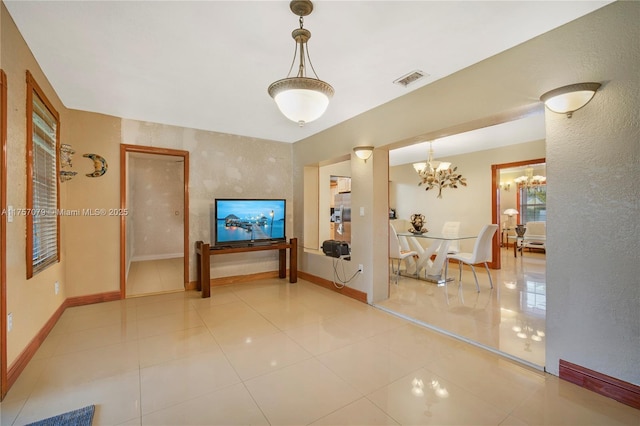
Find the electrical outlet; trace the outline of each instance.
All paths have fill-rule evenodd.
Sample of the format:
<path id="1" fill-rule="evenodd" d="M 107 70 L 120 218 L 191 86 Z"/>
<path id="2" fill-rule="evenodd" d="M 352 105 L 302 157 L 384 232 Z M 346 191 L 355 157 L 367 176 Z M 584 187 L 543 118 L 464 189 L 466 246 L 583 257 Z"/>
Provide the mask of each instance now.
<path id="1" fill-rule="evenodd" d="M 358 272 L 363 273 L 363 264 L 358 264 Z"/>
<path id="2" fill-rule="evenodd" d="M 8 313 L 7 318 L 7 330 L 8 332 L 12 331 L 13 325 L 13 318 L 12 313 Z"/>
<path id="3" fill-rule="evenodd" d="M 54 291 L 55 295 L 58 295 L 59 291 L 59 283 L 57 280 L 54 285 Z"/>

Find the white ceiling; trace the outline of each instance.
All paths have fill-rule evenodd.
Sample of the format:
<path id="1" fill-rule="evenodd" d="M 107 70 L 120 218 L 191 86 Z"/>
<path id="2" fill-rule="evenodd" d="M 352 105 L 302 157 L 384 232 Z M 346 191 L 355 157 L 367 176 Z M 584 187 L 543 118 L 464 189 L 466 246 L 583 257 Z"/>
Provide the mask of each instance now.
<path id="1" fill-rule="evenodd" d="M 434 153 L 434 159 L 445 159 L 451 156 L 466 153 L 497 148 L 505 146 L 545 139 L 545 129 L 544 114 L 541 112 L 522 119 L 441 138 L 430 141 L 426 141 L 390 151 L 389 156 L 389 165 L 393 166 L 424 161 L 428 158 L 429 142 L 431 142 Z"/>
<path id="2" fill-rule="evenodd" d="M 537 36 L 605 5 L 605 1 L 315 1 L 313 14 L 305 18 L 305 27 L 312 32 L 309 48 L 314 67 L 320 77 L 335 88 L 336 93 L 325 115 L 302 128 L 282 116 L 266 91 L 270 83 L 286 76 L 292 61 L 295 44 L 289 33 L 298 26 L 298 17 L 291 14 L 287 1 L 3 1 L 41 67 L 66 107 L 133 119 L 292 143 L 298 141 Z M 406 88 L 393 84 L 394 80 L 417 68 L 430 76 Z M 509 141 L 523 139 L 516 131 L 522 127 L 525 134 L 531 134 L 531 127 L 512 125 Z M 435 142 L 436 157 L 455 154 L 447 152 Z M 462 144 L 479 147 L 468 133 Z M 492 135 L 488 137 L 499 145 L 509 143 Z M 427 148 L 410 147 L 399 150 L 420 149 L 424 160 Z M 421 156 L 413 153 L 409 162 Z"/>

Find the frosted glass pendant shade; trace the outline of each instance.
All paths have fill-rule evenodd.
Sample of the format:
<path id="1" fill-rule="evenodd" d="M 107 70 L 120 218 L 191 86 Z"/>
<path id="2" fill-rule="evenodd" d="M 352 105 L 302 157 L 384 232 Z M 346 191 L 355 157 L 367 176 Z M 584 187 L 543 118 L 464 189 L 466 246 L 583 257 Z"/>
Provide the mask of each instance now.
<path id="1" fill-rule="evenodd" d="M 302 77 L 291 77 L 274 82 L 269 88 L 268 91 L 275 101 L 279 109 L 284 116 L 302 126 L 317 119 L 323 115 L 328 106 L 330 98 L 333 96 L 334 90 L 329 84 L 317 79 Z"/>

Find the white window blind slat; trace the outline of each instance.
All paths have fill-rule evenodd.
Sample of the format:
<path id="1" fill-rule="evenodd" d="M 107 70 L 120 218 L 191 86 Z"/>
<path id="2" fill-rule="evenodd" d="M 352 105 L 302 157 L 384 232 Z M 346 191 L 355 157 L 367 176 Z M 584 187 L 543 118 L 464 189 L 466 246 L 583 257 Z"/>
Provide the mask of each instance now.
<path id="1" fill-rule="evenodd" d="M 51 113 L 36 93 L 34 93 L 33 100 L 32 127 L 32 149 L 33 169 L 32 192 L 32 221 L 33 225 L 32 242 L 32 269 L 34 275 L 58 261 L 58 223 L 56 215 L 57 205 L 57 194 L 56 151 L 57 143 L 56 139 L 57 119 Z"/>

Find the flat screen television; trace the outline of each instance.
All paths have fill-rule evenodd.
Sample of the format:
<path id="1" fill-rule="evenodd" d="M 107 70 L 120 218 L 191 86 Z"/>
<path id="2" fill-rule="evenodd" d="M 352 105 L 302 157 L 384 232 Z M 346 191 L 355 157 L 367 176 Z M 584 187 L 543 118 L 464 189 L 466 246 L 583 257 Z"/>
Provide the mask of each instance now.
<path id="1" fill-rule="evenodd" d="M 212 238 L 215 246 L 231 246 L 278 242 L 286 240 L 286 201 L 282 199 L 215 199 L 211 226 Z"/>

